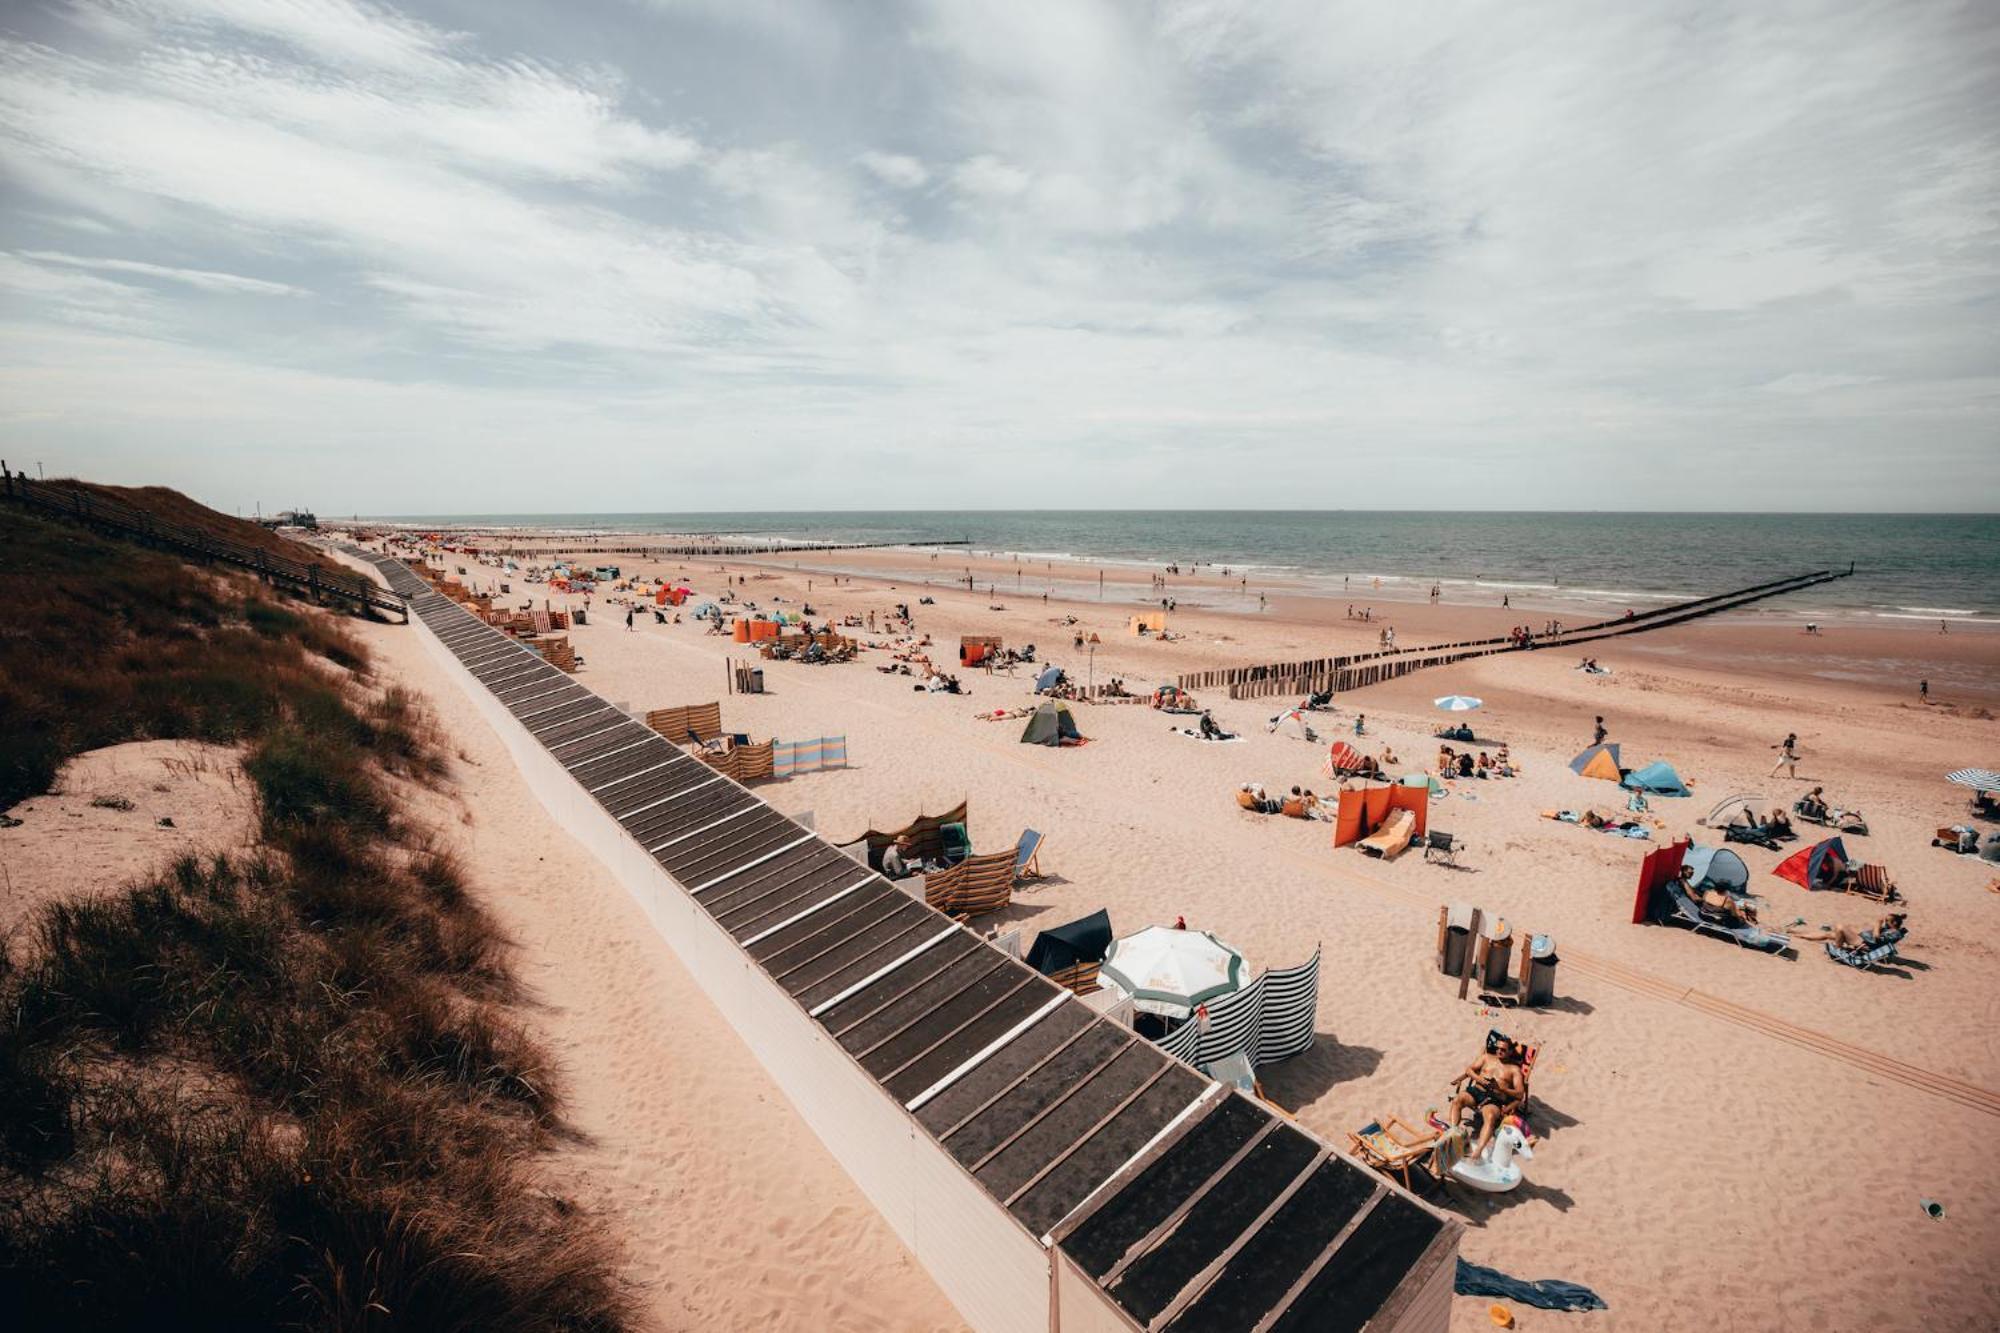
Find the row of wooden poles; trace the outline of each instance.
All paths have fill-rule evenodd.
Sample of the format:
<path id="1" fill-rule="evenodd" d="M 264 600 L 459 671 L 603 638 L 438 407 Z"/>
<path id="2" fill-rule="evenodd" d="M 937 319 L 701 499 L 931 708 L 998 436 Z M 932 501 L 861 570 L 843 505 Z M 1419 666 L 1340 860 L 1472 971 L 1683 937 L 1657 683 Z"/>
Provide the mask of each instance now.
<path id="1" fill-rule="evenodd" d="M 1853 566 L 1845 570 L 1822 570 L 1563 630 L 1561 634 L 1519 640 L 1497 637 L 1292 662 L 1192 672 L 1178 677 L 1179 687 L 1191 691 L 1223 689 L 1233 699 L 1360 689 L 1423 670 L 1490 655 L 1552 647 L 1568 647 L 1685 622 L 1853 574 Z"/>

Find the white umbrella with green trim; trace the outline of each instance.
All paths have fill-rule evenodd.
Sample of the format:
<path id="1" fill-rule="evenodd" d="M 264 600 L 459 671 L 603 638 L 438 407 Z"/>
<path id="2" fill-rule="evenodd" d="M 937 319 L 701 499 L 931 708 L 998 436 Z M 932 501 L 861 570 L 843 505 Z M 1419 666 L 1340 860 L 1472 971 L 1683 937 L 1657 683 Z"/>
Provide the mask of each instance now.
<path id="1" fill-rule="evenodd" d="M 1187 1019 L 1198 1005 L 1243 988 L 1249 969 L 1241 953 L 1209 932 L 1154 926 L 1114 942 L 1100 968 L 1099 980 L 1132 999 L 1135 1009 L 1168 1018 Z"/>

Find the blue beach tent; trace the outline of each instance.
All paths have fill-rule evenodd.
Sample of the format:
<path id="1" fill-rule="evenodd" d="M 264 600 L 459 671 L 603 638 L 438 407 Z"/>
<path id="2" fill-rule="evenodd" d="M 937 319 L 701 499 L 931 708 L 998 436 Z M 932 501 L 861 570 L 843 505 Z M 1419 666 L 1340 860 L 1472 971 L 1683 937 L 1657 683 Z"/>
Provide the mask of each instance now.
<path id="1" fill-rule="evenodd" d="M 1664 761 L 1655 761 L 1624 776 L 1621 783 L 1624 787 L 1654 795 L 1678 797 L 1690 796 L 1691 792 L 1671 765 Z"/>

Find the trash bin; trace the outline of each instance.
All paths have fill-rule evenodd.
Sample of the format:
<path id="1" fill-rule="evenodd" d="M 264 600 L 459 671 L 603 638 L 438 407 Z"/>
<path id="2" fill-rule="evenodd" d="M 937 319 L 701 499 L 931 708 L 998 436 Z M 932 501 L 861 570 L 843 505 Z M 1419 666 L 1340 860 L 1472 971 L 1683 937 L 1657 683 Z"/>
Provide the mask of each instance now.
<path id="1" fill-rule="evenodd" d="M 1481 976 L 1483 986 L 1490 990 L 1503 990 L 1507 988 L 1513 947 L 1511 928 L 1504 919 L 1496 918 L 1485 924 L 1481 932 L 1487 942 L 1487 951 Z"/>
<path id="2" fill-rule="evenodd" d="M 1455 978 L 1462 976 L 1470 943 L 1473 908 L 1469 904 L 1453 903 L 1445 909 L 1441 923 L 1438 944 L 1438 966 L 1442 974 Z"/>
<path id="3" fill-rule="evenodd" d="M 1555 981 L 1558 958 L 1552 936 L 1537 934 L 1530 939 L 1526 956 L 1526 1004 L 1537 1007 L 1551 1003 L 1555 996 Z"/>
<path id="4" fill-rule="evenodd" d="M 744 673 L 744 692 L 751 694 L 762 694 L 764 690 L 764 674 L 762 668 L 747 668 Z"/>

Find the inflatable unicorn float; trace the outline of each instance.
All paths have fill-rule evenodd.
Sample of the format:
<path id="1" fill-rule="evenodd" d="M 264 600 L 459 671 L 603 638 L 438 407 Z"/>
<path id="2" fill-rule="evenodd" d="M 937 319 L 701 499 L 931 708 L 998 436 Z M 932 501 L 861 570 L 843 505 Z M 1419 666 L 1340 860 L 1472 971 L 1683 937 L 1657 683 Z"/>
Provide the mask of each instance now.
<path id="1" fill-rule="evenodd" d="M 1533 1159 L 1532 1136 L 1519 1116 L 1509 1115 L 1502 1121 L 1483 1152 L 1475 1155 L 1466 1150 L 1467 1131 L 1462 1127 L 1449 1128 L 1441 1145 L 1441 1165 L 1449 1178 L 1473 1189 L 1488 1193 L 1506 1193 L 1518 1187 L 1524 1178 L 1521 1161 Z"/>

